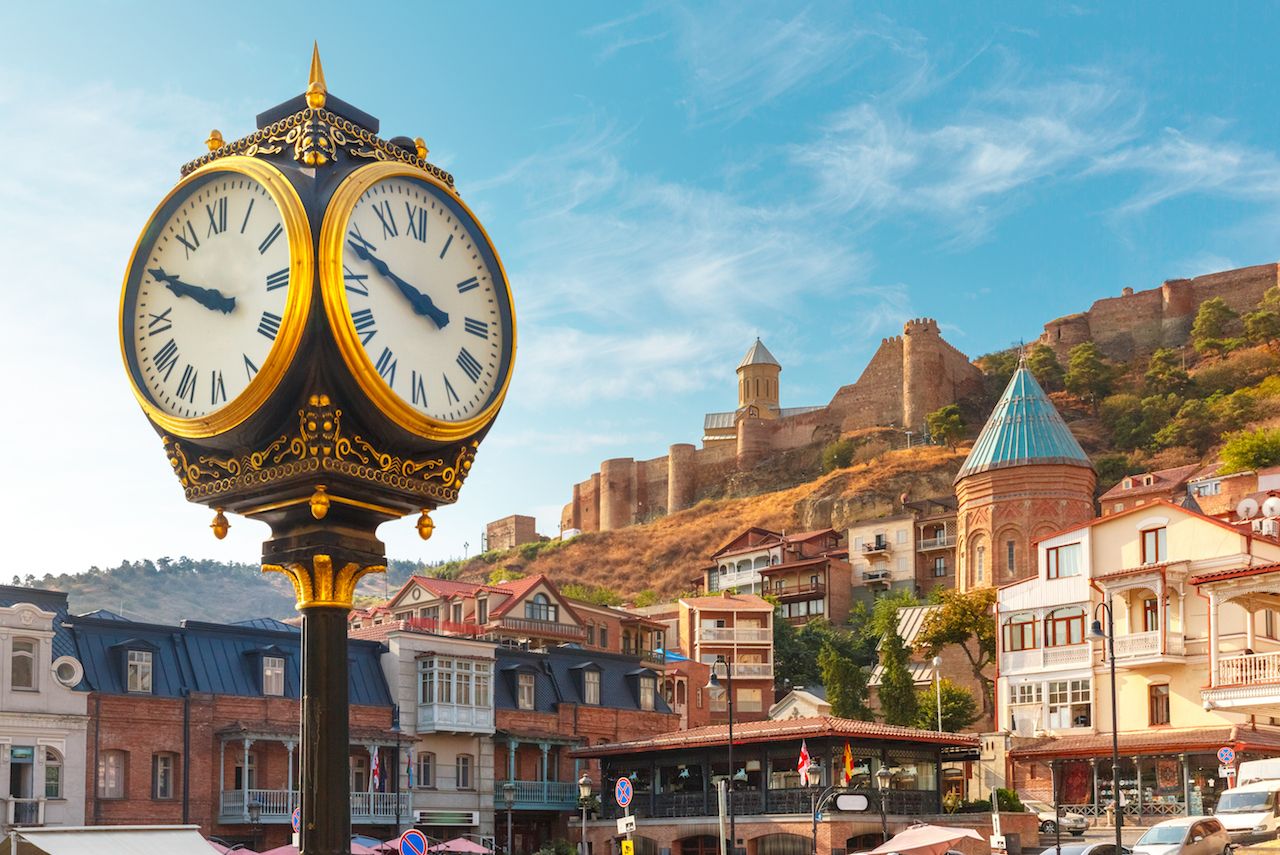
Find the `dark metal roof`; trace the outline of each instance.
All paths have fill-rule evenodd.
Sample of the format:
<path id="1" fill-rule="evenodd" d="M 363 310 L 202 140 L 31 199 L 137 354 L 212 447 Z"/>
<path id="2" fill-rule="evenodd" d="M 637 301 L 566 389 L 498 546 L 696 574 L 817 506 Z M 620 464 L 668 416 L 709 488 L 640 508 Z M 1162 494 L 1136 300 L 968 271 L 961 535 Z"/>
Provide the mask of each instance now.
<path id="1" fill-rule="evenodd" d="M 516 710 L 516 675 L 522 672 L 535 674 L 535 712 L 555 713 L 559 703 L 582 704 L 582 665 L 594 665 L 600 672 L 602 708 L 639 710 L 638 685 L 635 672 L 641 670 L 656 673 L 642 668 L 638 658 L 598 652 L 590 652 L 574 647 L 563 646 L 537 652 L 498 646 L 496 653 L 495 707 L 499 710 Z M 670 713 L 670 708 L 662 697 L 659 684 L 655 696 L 655 712 Z"/>
<path id="2" fill-rule="evenodd" d="M 74 642 L 63 625 L 69 613 L 68 596 L 65 592 L 16 586 L 0 585 L 0 606 L 10 607 L 20 603 L 28 603 L 36 606 L 45 611 L 54 613 L 53 625 L 54 635 L 52 646 L 54 658 L 76 655 Z"/>

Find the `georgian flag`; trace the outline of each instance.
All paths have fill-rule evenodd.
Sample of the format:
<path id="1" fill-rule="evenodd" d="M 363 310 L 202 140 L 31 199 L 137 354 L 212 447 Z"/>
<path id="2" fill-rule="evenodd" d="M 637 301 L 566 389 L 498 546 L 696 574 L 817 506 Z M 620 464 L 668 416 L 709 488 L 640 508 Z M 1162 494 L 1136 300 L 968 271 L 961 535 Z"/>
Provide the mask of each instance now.
<path id="1" fill-rule="evenodd" d="M 800 782 L 802 786 L 809 786 L 809 776 L 808 769 L 811 761 L 811 757 L 807 749 L 807 742 L 802 739 L 802 745 L 797 765 L 797 770 L 800 777 Z"/>
<path id="2" fill-rule="evenodd" d="M 371 790 L 375 792 L 380 791 L 381 778 L 380 755 L 380 751 L 375 749 L 372 753 L 371 778 Z"/>

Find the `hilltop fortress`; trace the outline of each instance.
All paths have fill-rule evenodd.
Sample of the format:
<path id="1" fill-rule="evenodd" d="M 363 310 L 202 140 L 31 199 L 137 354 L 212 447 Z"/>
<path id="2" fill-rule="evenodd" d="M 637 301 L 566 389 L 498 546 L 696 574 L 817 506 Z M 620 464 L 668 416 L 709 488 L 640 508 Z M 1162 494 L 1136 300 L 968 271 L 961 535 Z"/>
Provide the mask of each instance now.
<path id="1" fill-rule="evenodd" d="M 688 508 L 723 482 L 732 472 L 749 469 L 773 454 L 837 438 L 842 432 L 887 425 L 922 434 L 926 414 L 981 389 L 982 375 L 968 357 L 942 339 L 936 321 L 926 318 L 907 321 L 902 335 L 884 339 L 856 383 L 841 387 L 826 406 L 781 408 L 779 382 L 782 367 L 758 338 L 737 367 L 738 408 L 705 415 L 701 448 L 685 443 L 671 445 L 667 455 L 649 460 L 618 458 L 604 461 L 596 474 L 572 487 L 572 500 L 562 509 L 561 530 L 606 531 Z"/>

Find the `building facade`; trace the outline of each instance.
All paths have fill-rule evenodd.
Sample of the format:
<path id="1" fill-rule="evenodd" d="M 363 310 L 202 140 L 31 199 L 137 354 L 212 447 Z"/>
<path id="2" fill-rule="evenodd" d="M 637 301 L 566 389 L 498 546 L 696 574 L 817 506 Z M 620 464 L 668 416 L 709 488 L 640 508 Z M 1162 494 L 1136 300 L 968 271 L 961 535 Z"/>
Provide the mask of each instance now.
<path id="1" fill-rule="evenodd" d="M 735 719 L 740 721 L 763 720 L 773 702 L 773 631 L 774 609 L 769 602 L 755 595 L 722 593 L 718 596 L 686 597 L 678 600 L 680 641 L 690 659 L 708 666 L 723 658 L 728 665 L 733 683 Z M 726 697 L 698 699 L 707 704 L 711 723 L 727 722 L 728 704 Z"/>

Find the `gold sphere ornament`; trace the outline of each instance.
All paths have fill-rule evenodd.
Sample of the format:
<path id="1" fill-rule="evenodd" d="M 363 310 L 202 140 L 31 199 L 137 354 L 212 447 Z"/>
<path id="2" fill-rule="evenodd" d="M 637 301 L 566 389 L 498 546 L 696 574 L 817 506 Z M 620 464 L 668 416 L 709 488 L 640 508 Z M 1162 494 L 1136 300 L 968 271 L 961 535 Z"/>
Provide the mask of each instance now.
<path id="1" fill-rule="evenodd" d="M 417 158 L 424 160 L 427 158 L 429 151 L 422 137 L 416 137 L 414 140 L 416 151 Z"/>
<path id="2" fill-rule="evenodd" d="M 229 522 L 224 513 L 222 508 L 217 508 L 214 518 L 210 526 L 216 539 L 222 540 L 227 536 L 230 526 Z"/>
<path id="3" fill-rule="evenodd" d="M 427 541 L 431 536 L 434 530 L 434 525 L 429 515 L 428 509 L 423 509 L 416 526 L 420 538 Z"/>
<path id="4" fill-rule="evenodd" d="M 218 129 L 212 129 L 206 141 L 207 149 L 211 152 L 216 151 L 224 146 L 224 137 Z"/>
<path id="5" fill-rule="evenodd" d="M 331 500 L 327 493 L 327 488 L 322 485 L 317 487 L 310 500 L 310 508 L 312 516 L 318 520 L 323 519 L 327 514 L 330 508 Z"/>

